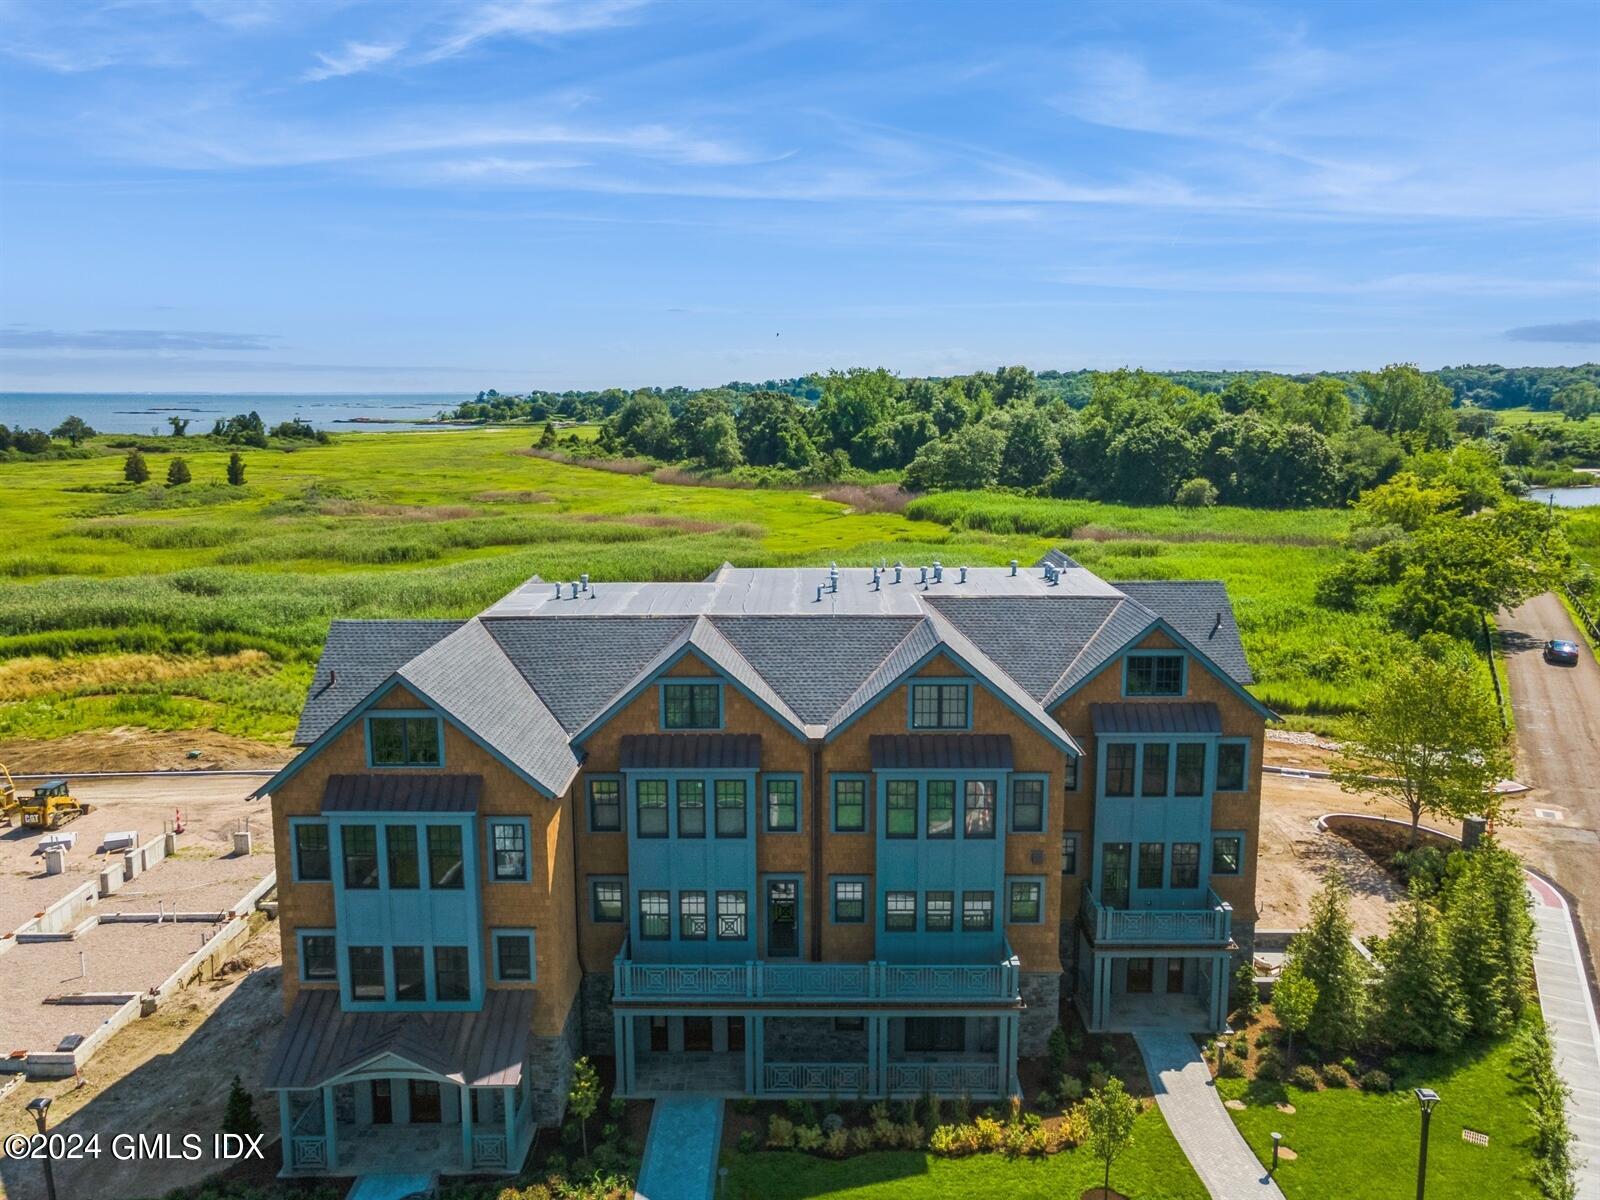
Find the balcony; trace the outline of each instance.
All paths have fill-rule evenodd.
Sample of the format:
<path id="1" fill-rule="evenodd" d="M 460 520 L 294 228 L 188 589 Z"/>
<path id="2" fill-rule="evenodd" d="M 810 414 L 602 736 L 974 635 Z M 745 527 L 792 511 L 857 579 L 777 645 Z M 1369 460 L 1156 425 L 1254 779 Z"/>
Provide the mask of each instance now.
<path id="1" fill-rule="evenodd" d="M 1081 913 L 1095 944 L 1225 945 L 1231 938 L 1232 907 L 1208 888 L 1205 906 L 1165 909 L 1115 909 L 1103 905 L 1085 880 L 1082 892 Z"/>
<path id="2" fill-rule="evenodd" d="M 722 964 L 639 963 L 631 960 L 626 939 L 614 963 L 614 1001 L 654 1000 L 765 1003 L 880 1001 L 904 1002 L 977 1001 L 1016 1003 L 1019 999 L 1019 959 L 1002 940 L 1002 960 L 989 964 L 899 964 L 876 960 L 867 962 L 777 963 L 756 960 Z"/>

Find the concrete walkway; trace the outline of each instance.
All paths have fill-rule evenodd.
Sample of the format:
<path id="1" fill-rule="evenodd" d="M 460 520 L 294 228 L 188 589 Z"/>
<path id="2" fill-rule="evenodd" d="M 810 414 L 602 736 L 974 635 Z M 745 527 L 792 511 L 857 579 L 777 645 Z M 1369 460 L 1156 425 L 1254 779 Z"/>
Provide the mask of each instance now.
<path id="1" fill-rule="evenodd" d="M 713 1200 L 716 1171 L 723 1116 L 723 1099 L 704 1097 L 673 1097 L 656 1100 L 636 1191 L 636 1200 Z"/>
<path id="2" fill-rule="evenodd" d="M 1189 1034 L 1160 1031 L 1137 1031 L 1133 1034 L 1142 1055 L 1161 1113 L 1213 1200 L 1283 1200 L 1281 1192 L 1244 1140 L 1220 1100 L 1195 1040 Z"/>
<path id="3" fill-rule="evenodd" d="M 424 1195 L 436 1195 L 437 1176 L 429 1173 L 370 1173 L 359 1176 L 345 1200 L 403 1200 Z"/>
<path id="4" fill-rule="evenodd" d="M 1577 936 L 1568 906 L 1561 895 L 1541 879 L 1529 875 L 1529 890 L 1534 899 L 1533 915 L 1538 943 L 1534 961 L 1540 1002 L 1559 1071 L 1571 1089 L 1568 1111 L 1569 1125 L 1574 1136 L 1573 1155 L 1579 1162 L 1577 1200 L 1600 1200 L 1600 1028 L 1579 951 Z"/>

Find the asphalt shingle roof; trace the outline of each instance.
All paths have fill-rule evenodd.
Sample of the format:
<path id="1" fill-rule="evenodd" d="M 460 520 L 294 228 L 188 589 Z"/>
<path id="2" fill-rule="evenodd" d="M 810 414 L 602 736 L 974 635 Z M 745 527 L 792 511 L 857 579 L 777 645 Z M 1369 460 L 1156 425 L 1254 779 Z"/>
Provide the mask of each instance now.
<path id="1" fill-rule="evenodd" d="M 297 728 L 293 743 L 304 746 L 316 740 L 404 664 L 463 625 L 460 620 L 336 620 L 332 623 Z"/>
<path id="2" fill-rule="evenodd" d="M 981 650 L 1036 700 L 1044 699 L 1072 661 L 1095 634 L 1120 600 L 1096 597 L 1032 599 L 1005 597 L 990 599 L 940 597 L 927 603 L 978 646 Z"/>
<path id="3" fill-rule="evenodd" d="M 1226 587 L 1220 581 L 1191 580 L 1187 581 L 1133 581 L 1114 585 L 1131 599 L 1159 615 L 1199 649 L 1231 678 L 1242 685 L 1254 682 Z"/>

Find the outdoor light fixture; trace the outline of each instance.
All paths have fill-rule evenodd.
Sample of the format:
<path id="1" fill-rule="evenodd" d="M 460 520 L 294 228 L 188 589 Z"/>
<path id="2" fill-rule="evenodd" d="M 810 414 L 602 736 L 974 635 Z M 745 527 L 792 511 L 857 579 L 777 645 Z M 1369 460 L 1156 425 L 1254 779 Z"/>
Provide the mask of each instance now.
<path id="1" fill-rule="evenodd" d="M 1414 1092 L 1421 1110 L 1421 1127 L 1416 1196 L 1418 1200 L 1424 1200 L 1429 1132 L 1431 1113 L 1440 1100 L 1438 1093 L 1429 1088 L 1416 1088 Z"/>
<path id="2" fill-rule="evenodd" d="M 26 1110 L 33 1114 L 40 1136 L 46 1135 L 47 1130 L 47 1114 L 52 1102 L 49 1096 L 37 1096 L 26 1104 Z M 53 1173 L 53 1165 L 47 1146 L 42 1156 L 48 1200 L 58 1200 Z"/>
<path id="3" fill-rule="evenodd" d="M 1275 1173 L 1279 1165 L 1279 1155 L 1282 1138 L 1281 1132 L 1272 1132 L 1270 1135 L 1272 1142 L 1272 1172 Z"/>

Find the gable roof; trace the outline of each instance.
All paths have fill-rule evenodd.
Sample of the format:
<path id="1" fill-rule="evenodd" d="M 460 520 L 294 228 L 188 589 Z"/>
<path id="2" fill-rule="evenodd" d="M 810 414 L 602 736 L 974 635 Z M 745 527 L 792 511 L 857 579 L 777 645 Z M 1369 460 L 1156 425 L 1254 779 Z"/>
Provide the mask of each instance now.
<path id="1" fill-rule="evenodd" d="M 296 745 L 310 745 L 404 664 L 465 624 L 461 620 L 333 620 L 292 741 Z"/>
<path id="2" fill-rule="evenodd" d="M 1161 617 L 1237 683 L 1245 685 L 1255 681 L 1246 657 L 1232 605 L 1224 583 L 1212 580 L 1174 580 L 1170 581 L 1131 581 L 1114 585 L 1131 599 Z"/>

